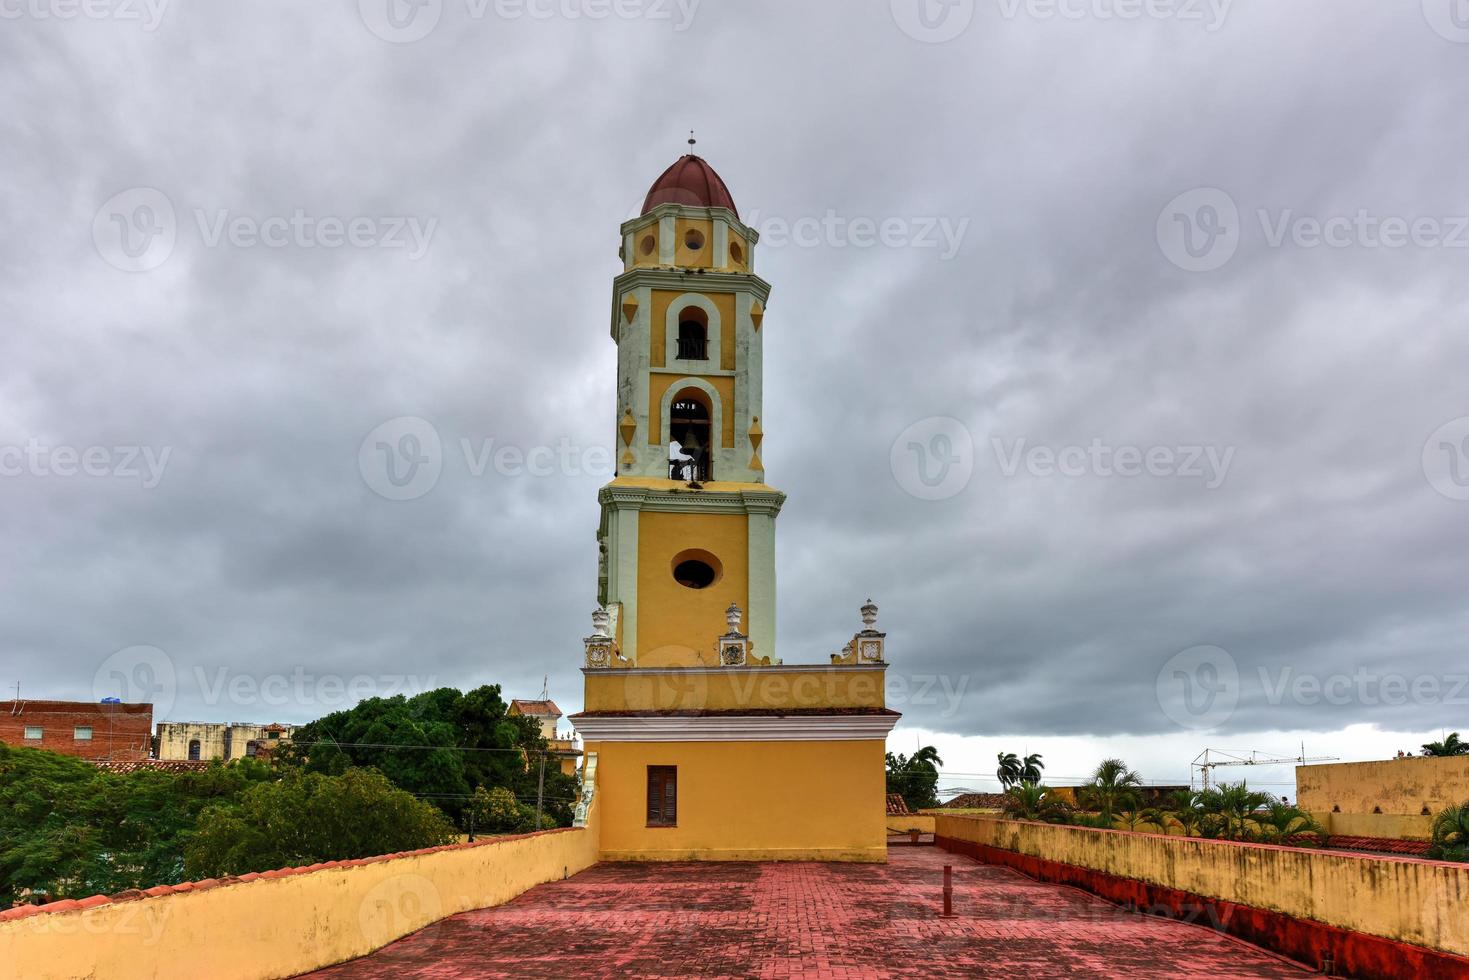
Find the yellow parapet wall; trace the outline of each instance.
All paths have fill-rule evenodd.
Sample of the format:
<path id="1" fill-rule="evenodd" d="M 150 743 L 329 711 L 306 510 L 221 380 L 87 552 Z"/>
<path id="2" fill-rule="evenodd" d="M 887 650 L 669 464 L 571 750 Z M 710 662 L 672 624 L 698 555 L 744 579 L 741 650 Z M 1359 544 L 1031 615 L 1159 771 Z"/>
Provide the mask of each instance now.
<path id="1" fill-rule="evenodd" d="M 882 862 L 886 860 L 884 745 L 880 740 L 839 741 L 587 742 L 586 749 L 599 755 L 597 805 L 601 811 L 601 855 L 604 860 L 808 860 Z M 678 827 L 647 825 L 647 766 L 678 767 Z"/>
<path id="2" fill-rule="evenodd" d="M 932 834 L 935 829 L 935 819 L 932 815 L 921 813 L 916 814 L 888 814 L 885 819 L 888 832 L 909 832 L 916 830 L 923 834 Z"/>
<path id="3" fill-rule="evenodd" d="M 1457 955 L 1469 957 L 1469 865 L 1349 854 L 1338 852 L 1229 842 L 972 817 L 940 816 L 937 820 L 937 837 L 961 841 L 1209 898 L 1226 901 L 1379 938 Z"/>
<path id="4" fill-rule="evenodd" d="M 596 862 L 597 830 L 591 826 L 433 849 L 310 870 L 274 871 L 240 880 L 180 886 L 156 896 L 121 899 L 67 911 L 42 912 L 0 923 L 0 975 L 40 980 L 82 977 L 164 980 L 276 980 L 361 956 L 449 915 L 504 903 L 534 885 L 575 874 Z"/>
<path id="5" fill-rule="evenodd" d="M 1318 812 L 1310 813 L 1332 836 L 1396 839 L 1427 840 L 1431 838 L 1432 816 L 1364 813 Z"/>
<path id="6" fill-rule="evenodd" d="M 1394 815 L 1430 818 L 1448 806 L 1469 801 L 1469 756 L 1450 757 L 1416 757 L 1368 762 L 1300 766 L 1296 768 L 1297 805 L 1314 814 Z M 1338 831 L 1333 827 L 1333 833 L 1353 833 L 1357 831 Z M 1425 832 L 1413 836 L 1428 836 Z"/>
<path id="7" fill-rule="evenodd" d="M 884 707 L 884 664 L 867 667 L 811 665 L 738 668 L 677 668 L 598 671 L 587 675 L 585 711 L 652 711 L 753 710 Z"/>

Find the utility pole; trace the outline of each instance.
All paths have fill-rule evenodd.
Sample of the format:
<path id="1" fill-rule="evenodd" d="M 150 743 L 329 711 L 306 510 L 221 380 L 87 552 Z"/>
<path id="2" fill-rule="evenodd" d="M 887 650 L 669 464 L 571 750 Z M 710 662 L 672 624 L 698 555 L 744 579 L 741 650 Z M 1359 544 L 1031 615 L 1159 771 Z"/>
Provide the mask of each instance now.
<path id="1" fill-rule="evenodd" d="M 534 831 L 539 831 L 541 827 L 542 804 L 543 798 L 546 753 L 543 749 L 540 754 L 540 763 L 538 785 L 536 812 Z"/>

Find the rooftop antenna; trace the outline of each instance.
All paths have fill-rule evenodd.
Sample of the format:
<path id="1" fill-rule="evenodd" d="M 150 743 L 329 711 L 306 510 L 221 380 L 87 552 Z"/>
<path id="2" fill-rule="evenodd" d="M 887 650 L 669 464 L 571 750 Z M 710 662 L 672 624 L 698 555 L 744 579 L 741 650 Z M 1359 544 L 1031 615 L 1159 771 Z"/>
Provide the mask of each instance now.
<path id="1" fill-rule="evenodd" d="M 542 701 L 549 700 L 548 675 L 543 675 L 543 689 L 541 699 Z"/>

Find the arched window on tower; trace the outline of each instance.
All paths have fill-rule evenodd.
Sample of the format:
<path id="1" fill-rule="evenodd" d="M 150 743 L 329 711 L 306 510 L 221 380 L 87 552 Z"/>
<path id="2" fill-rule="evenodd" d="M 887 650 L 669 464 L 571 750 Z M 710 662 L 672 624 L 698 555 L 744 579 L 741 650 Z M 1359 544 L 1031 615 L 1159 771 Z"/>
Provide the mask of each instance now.
<path id="1" fill-rule="evenodd" d="M 698 389 L 690 388 L 679 392 L 672 401 L 670 411 L 670 479 L 707 482 L 713 479 L 712 466 L 712 439 L 711 412 L 707 394 Z"/>
<path id="2" fill-rule="evenodd" d="M 197 739 L 189 740 L 188 747 L 188 759 L 191 761 L 201 761 L 201 742 Z"/>
<path id="3" fill-rule="evenodd" d="M 688 307 L 679 314 L 679 329 L 677 341 L 677 358 L 681 360 L 707 360 L 708 314 L 696 307 Z"/>

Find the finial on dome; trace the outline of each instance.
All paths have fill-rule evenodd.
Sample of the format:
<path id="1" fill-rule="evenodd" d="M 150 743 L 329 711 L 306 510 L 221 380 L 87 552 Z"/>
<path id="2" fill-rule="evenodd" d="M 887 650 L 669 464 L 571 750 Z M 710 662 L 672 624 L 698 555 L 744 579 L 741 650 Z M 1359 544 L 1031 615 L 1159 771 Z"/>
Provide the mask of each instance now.
<path id="1" fill-rule="evenodd" d="M 696 144 L 696 140 L 694 136 L 694 130 L 690 129 L 690 137 L 687 142 L 692 149 Z"/>

